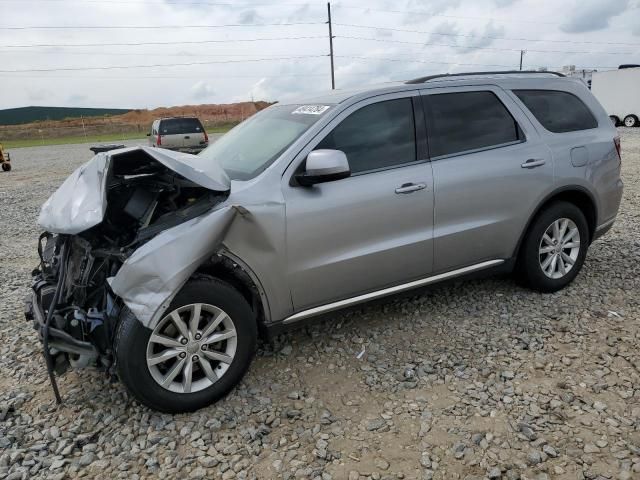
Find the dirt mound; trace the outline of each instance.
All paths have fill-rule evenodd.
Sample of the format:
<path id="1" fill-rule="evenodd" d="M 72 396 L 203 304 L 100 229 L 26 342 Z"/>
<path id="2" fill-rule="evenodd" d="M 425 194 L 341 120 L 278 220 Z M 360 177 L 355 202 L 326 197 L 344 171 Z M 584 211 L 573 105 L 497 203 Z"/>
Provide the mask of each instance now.
<path id="1" fill-rule="evenodd" d="M 152 122 L 157 118 L 177 116 L 195 116 L 199 118 L 205 127 L 205 129 L 237 123 L 272 104 L 263 101 L 226 104 L 210 104 L 163 107 L 150 110 L 144 109 L 133 110 L 120 115 L 97 117 L 77 117 L 51 121 L 42 121 L 18 125 L 0 125 L 0 140 L 22 140 L 38 137 L 43 139 L 106 134 L 128 134 L 135 132 L 143 135 L 149 131 Z"/>
<path id="2" fill-rule="evenodd" d="M 158 118 L 176 116 L 196 116 L 202 121 L 207 123 L 216 122 L 238 122 L 262 109 L 266 108 L 271 103 L 263 102 L 241 102 L 243 103 L 192 105 L 158 108 L 151 110 L 133 110 L 125 114 L 111 117 L 113 120 L 117 119 L 125 123 L 137 125 L 140 124 L 149 124 Z"/>

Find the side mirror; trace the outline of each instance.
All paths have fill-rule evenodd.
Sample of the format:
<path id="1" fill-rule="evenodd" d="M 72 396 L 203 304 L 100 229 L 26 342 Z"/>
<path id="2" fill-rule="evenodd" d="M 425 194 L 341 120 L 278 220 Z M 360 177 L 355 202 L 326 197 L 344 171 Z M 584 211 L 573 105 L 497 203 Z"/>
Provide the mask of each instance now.
<path id="1" fill-rule="evenodd" d="M 349 177 L 351 172 L 346 155 L 341 150 L 321 149 L 310 152 L 306 160 L 305 171 L 295 177 L 299 184 L 303 186 L 311 186 L 315 184 L 337 180 Z"/>

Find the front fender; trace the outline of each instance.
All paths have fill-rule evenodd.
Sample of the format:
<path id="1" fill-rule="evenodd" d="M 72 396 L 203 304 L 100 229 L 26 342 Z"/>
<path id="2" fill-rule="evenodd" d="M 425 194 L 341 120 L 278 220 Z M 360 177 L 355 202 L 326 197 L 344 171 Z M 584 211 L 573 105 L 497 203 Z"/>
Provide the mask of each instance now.
<path id="1" fill-rule="evenodd" d="M 122 265 L 115 276 L 108 279 L 111 289 L 121 298 L 136 317 L 146 327 L 153 329 L 177 293 L 203 262 L 207 260 L 222 242 L 238 211 L 238 207 L 228 205 L 164 231 L 136 250 Z"/>

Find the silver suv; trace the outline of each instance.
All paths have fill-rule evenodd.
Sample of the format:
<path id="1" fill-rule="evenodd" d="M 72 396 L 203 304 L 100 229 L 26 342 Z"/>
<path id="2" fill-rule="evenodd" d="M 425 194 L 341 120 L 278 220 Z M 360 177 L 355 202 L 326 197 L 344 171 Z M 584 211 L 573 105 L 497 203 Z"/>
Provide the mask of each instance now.
<path id="1" fill-rule="evenodd" d="M 196 410 L 222 397 L 239 382 L 251 362 L 259 335 L 370 300 L 468 274 L 514 271 L 521 283 L 545 293 L 566 287 L 579 273 L 590 243 L 612 228 L 622 195 L 620 142 L 608 116 L 583 84 L 553 73 L 499 73 L 429 76 L 403 83 L 350 91 L 337 91 L 291 104 L 277 104 L 249 118 L 197 156 L 144 147 L 128 148 L 99 154 L 72 174 L 43 206 L 38 223 L 45 229 L 38 246 L 42 264 L 34 272 L 33 293 L 28 301 L 27 314 L 41 334 L 51 379 L 70 366 L 98 365 L 118 377 L 141 402 L 157 410 L 172 412 Z"/>

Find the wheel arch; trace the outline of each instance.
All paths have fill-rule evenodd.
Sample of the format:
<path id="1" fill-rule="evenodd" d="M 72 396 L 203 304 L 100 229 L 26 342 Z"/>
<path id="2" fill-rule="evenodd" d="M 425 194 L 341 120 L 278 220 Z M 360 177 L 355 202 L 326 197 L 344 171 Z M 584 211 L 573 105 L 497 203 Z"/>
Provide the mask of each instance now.
<path id="1" fill-rule="evenodd" d="M 226 250 L 221 250 L 215 254 L 199 266 L 194 275 L 203 275 L 216 278 L 222 280 L 238 290 L 243 297 L 247 300 L 255 314 L 260 334 L 264 336 L 266 332 L 266 326 L 270 321 L 270 311 L 266 294 L 258 279 L 250 268 L 239 259 Z"/>
<path id="2" fill-rule="evenodd" d="M 593 239 L 596 231 L 598 214 L 597 205 L 594 196 L 585 188 L 577 185 L 571 185 L 562 187 L 551 192 L 540 202 L 529 218 L 521 234 L 514 254 L 514 258 L 518 258 L 523 241 L 533 222 L 540 213 L 553 202 L 560 201 L 566 201 L 575 205 L 582 211 L 586 218 L 589 230 L 589 244 Z"/>

